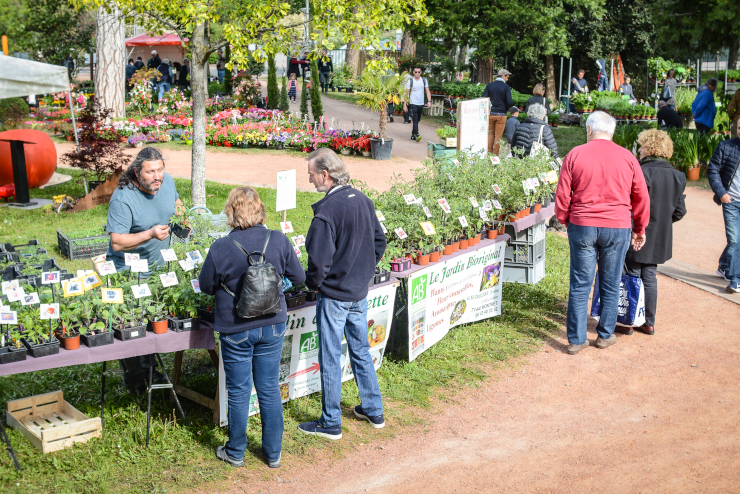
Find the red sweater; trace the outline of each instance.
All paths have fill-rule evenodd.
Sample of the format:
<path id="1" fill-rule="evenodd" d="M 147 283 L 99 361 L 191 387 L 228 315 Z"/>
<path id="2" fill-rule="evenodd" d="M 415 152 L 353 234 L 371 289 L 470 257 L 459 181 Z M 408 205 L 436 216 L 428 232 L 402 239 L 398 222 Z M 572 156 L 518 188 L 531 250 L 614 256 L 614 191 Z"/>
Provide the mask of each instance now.
<path id="1" fill-rule="evenodd" d="M 639 162 L 628 150 L 608 140 L 596 139 L 588 143 L 574 148 L 565 157 L 561 170 L 556 196 L 555 212 L 558 219 L 562 224 L 572 223 L 581 226 L 612 228 L 631 228 L 634 233 L 644 234 L 650 215 L 650 206 L 647 186 Z"/>

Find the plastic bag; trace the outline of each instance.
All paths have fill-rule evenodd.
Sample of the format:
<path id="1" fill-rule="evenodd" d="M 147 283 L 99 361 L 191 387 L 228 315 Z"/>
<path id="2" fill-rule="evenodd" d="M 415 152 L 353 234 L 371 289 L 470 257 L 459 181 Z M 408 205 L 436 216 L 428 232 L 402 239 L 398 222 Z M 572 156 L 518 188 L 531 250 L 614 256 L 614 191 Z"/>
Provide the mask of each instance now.
<path id="1" fill-rule="evenodd" d="M 645 311 L 644 288 L 641 278 L 623 274 L 621 278 L 619 298 L 618 304 L 617 325 L 632 327 L 638 327 L 645 324 Z M 591 315 L 594 319 L 599 320 L 601 313 L 601 307 L 599 281 L 599 273 L 596 274 L 592 304 Z"/>

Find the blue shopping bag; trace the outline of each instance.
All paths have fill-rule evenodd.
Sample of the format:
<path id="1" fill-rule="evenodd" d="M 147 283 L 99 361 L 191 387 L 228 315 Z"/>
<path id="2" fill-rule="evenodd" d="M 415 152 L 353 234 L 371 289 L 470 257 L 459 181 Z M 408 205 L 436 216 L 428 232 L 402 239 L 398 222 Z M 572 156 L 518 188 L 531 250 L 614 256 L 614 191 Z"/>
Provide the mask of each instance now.
<path id="1" fill-rule="evenodd" d="M 620 286 L 617 320 L 617 325 L 623 326 L 636 327 L 642 326 L 645 322 L 645 312 L 644 289 L 641 278 L 631 276 L 627 274 L 622 274 Z M 597 320 L 600 320 L 601 308 L 599 281 L 599 274 L 597 271 L 595 280 L 594 291 L 592 299 L 591 317 Z"/>

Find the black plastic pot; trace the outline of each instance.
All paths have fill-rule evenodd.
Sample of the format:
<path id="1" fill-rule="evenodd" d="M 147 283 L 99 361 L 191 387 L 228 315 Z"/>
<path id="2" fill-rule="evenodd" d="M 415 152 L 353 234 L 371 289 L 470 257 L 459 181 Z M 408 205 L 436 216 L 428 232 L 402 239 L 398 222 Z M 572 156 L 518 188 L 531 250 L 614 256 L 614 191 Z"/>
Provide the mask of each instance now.
<path id="1" fill-rule="evenodd" d="M 305 293 L 306 297 L 306 301 L 308 302 L 312 302 L 317 300 L 317 292 L 313 291 L 308 291 Z"/>
<path id="2" fill-rule="evenodd" d="M 143 325 L 135 327 L 119 329 L 114 329 L 115 338 L 124 341 L 135 339 L 143 338 L 147 336 L 146 326 Z"/>
<path id="3" fill-rule="evenodd" d="M 25 360 L 27 355 L 27 350 L 25 346 L 23 346 L 20 348 L 9 346 L 4 347 L 0 348 L 0 364 L 6 364 Z"/>
<path id="4" fill-rule="evenodd" d="M 532 205 L 530 208 L 530 214 L 534 214 L 535 212 L 536 205 Z"/>
<path id="5" fill-rule="evenodd" d="M 214 323 L 215 321 L 215 314 L 213 311 L 209 311 L 205 309 L 198 307 L 197 310 L 198 317 L 199 319 L 207 322 Z"/>
<path id="6" fill-rule="evenodd" d="M 290 298 L 289 299 L 286 295 L 286 305 L 288 309 L 294 308 L 303 305 L 306 301 L 306 296 L 305 294 L 301 294 L 301 295 Z"/>
<path id="7" fill-rule="evenodd" d="M 89 348 L 92 348 L 112 344 L 114 343 L 114 331 L 108 331 L 103 333 L 95 334 L 85 334 L 81 335 L 81 340 L 83 344 Z"/>
<path id="8" fill-rule="evenodd" d="M 390 272 L 386 270 L 384 270 L 374 275 L 374 280 L 376 285 L 377 285 L 381 284 L 390 280 Z"/>
<path id="9" fill-rule="evenodd" d="M 35 358 L 58 354 L 60 347 L 60 343 L 55 337 L 52 341 L 48 341 L 37 344 L 25 339 L 22 340 L 30 355 Z"/>
<path id="10" fill-rule="evenodd" d="M 168 316 L 167 318 L 169 322 L 169 329 L 178 332 L 192 331 L 196 331 L 200 329 L 199 320 L 198 318 L 180 317 L 179 316 L 175 317 Z"/>
<path id="11" fill-rule="evenodd" d="M 387 160 L 391 158 L 392 151 L 393 139 L 391 138 L 386 138 L 382 140 L 378 138 L 370 138 L 371 154 L 373 159 L 378 160 Z"/>
<path id="12" fill-rule="evenodd" d="M 191 229 L 183 227 L 176 223 L 173 223 L 171 227 L 171 233 L 182 239 L 184 239 L 188 238 L 191 232 Z"/>

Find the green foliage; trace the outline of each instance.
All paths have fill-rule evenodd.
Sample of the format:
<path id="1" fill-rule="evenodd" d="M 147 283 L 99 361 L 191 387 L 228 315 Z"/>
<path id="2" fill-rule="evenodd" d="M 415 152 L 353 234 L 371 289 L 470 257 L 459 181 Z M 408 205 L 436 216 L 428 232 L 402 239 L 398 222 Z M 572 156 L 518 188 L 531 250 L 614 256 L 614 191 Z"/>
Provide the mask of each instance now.
<path id="1" fill-rule="evenodd" d="M 300 102 L 300 112 L 304 118 L 308 116 L 308 104 L 307 100 L 308 94 L 306 81 L 303 81 L 302 86 Z"/>
<path id="2" fill-rule="evenodd" d="M 28 104 L 22 98 L 7 98 L 3 99 L 0 99 L 0 121 L 6 128 L 10 127 L 14 127 L 20 124 L 23 120 L 28 118 L 30 111 Z"/>
<path id="3" fill-rule="evenodd" d="M 276 67 L 274 55 L 268 55 L 268 71 L 267 94 L 267 109 L 278 109 L 280 105 L 280 100 L 279 91 L 277 83 Z"/>
<path id="4" fill-rule="evenodd" d="M 282 78 L 282 84 L 280 94 L 280 99 L 279 110 L 286 112 L 290 110 L 289 101 L 287 87 L 287 79 L 284 75 Z"/>
<path id="5" fill-rule="evenodd" d="M 387 106 L 389 102 L 393 102 L 396 106 L 407 100 L 407 95 L 405 91 L 405 86 L 407 73 L 387 75 L 366 70 L 357 82 L 358 91 L 357 94 L 358 98 L 356 105 L 364 107 L 371 111 L 379 114 L 379 136 L 381 139 L 386 138 L 387 114 Z"/>
<path id="6" fill-rule="evenodd" d="M 224 87 L 224 93 L 228 95 L 232 94 L 233 90 L 233 71 L 227 68 L 225 72 L 223 85 Z M 224 51 L 225 58 L 227 65 L 230 61 L 231 57 L 231 47 L 227 44 Z"/>
<path id="7" fill-rule="evenodd" d="M 314 122 L 318 122 L 324 113 L 321 98 L 321 88 L 317 60 L 313 58 L 310 65 L 311 69 L 311 110 Z"/>

